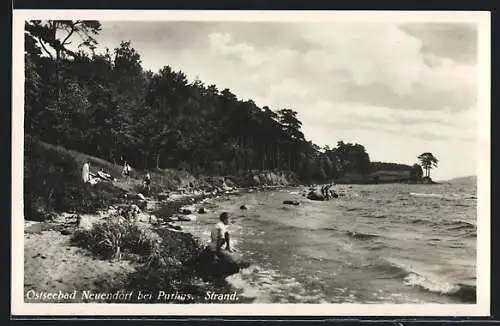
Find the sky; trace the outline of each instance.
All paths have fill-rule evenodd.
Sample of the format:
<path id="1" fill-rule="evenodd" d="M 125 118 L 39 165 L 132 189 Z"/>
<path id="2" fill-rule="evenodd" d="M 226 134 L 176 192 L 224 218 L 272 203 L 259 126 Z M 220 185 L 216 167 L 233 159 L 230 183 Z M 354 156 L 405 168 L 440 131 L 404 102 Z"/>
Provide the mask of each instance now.
<path id="1" fill-rule="evenodd" d="M 228 87 L 241 100 L 251 99 L 261 107 L 266 105 L 274 110 L 288 108 L 297 111 L 306 138 L 321 146 L 335 147 L 338 140 L 363 144 L 372 160 L 408 164 L 416 163 L 418 154 L 431 151 L 439 160 L 438 167 L 430 173 L 434 180 L 443 180 L 466 175 L 476 175 L 477 57 L 477 26 L 469 23 L 412 23 L 284 22 L 123 22 L 101 21 L 103 29 L 96 38 L 100 44 L 98 49 L 117 47 L 121 41 L 129 41 L 141 56 L 143 67 L 156 72 L 165 65 L 184 72 L 190 81 L 197 78 L 206 84 L 214 84 L 221 90 Z"/>

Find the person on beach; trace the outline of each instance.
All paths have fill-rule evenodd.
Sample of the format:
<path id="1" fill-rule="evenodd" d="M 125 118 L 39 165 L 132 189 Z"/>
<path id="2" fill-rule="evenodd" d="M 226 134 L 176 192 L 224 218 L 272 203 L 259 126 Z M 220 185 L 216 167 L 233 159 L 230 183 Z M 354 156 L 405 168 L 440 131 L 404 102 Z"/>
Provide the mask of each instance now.
<path id="1" fill-rule="evenodd" d="M 225 244 L 225 250 L 229 252 L 233 252 L 230 245 L 230 237 L 228 229 L 229 221 L 229 214 L 226 212 L 221 213 L 219 218 L 220 220 L 213 228 L 211 231 L 211 241 L 208 247 L 217 254 L 216 255 L 220 257 L 222 253 L 222 249 Z"/>
<path id="2" fill-rule="evenodd" d="M 323 185 L 321 188 L 321 194 L 325 200 L 329 200 L 328 185 Z"/>
<path id="3" fill-rule="evenodd" d="M 148 194 L 150 191 L 151 178 L 150 174 L 148 170 L 146 170 L 146 173 L 144 177 L 143 184 L 144 189 L 147 189 Z"/>
<path id="4" fill-rule="evenodd" d="M 90 163 L 91 162 L 87 161 L 83 164 L 82 171 L 82 177 L 83 181 L 85 184 L 89 182 L 90 180 Z"/>
<path id="5" fill-rule="evenodd" d="M 331 188 L 336 184 L 333 182 L 327 186 L 327 192 L 328 198 L 338 198 L 338 194 L 333 190 Z"/>
<path id="6" fill-rule="evenodd" d="M 126 177 L 127 179 L 127 181 L 130 173 L 130 167 L 127 162 L 128 161 L 125 161 L 122 171 L 122 175 Z"/>

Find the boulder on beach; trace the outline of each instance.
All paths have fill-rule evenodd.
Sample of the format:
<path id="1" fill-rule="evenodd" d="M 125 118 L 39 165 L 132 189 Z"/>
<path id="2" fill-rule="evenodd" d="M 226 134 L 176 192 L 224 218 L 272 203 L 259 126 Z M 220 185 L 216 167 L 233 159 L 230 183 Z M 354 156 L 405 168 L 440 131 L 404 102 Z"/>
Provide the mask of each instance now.
<path id="1" fill-rule="evenodd" d="M 207 212 L 206 208 L 202 207 L 201 206 L 198 210 L 198 213 L 201 214 L 206 214 Z"/>
<path id="2" fill-rule="evenodd" d="M 193 214 L 188 214 L 190 215 L 180 215 L 174 216 L 172 217 L 174 221 L 181 221 L 185 222 L 194 221 L 197 219 L 197 216 Z"/>
<path id="3" fill-rule="evenodd" d="M 157 198 L 160 200 L 165 200 L 169 198 L 170 194 L 166 193 L 161 193 L 157 195 Z"/>
<path id="4" fill-rule="evenodd" d="M 297 206 L 300 205 L 300 202 L 293 200 L 286 200 L 282 202 L 284 203 L 282 204 L 289 205 L 293 205 Z"/>
<path id="5" fill-rule="evenodd" d="M 200 273 L 205 277 L 222 278 L 238 273 L 242 269 L 247 268 L 251 265 L 249 261 L 245 260 L 239 253 L 223 251 L 218 255 L 208 246 L 207 246 L 198 261 L 197 268 Z"/>
<path id="6" fill-rule="evenodd" d="M 144 201 L 146 200 L 145 196 L 141 193 L 137 193 L 136 196 L 137 198 Z"/>
<path id="7" fill-rule="evenodd" d="M 182 227 L 178 225 L 175 225 L 171 223 L 167 223 L 164 225 L 171 229 L 178 230 L 178 231 L 182 230 Z"/>
<path id="8" fill-rule="evenodd" d="M 68 235 L 72 234 L 72 231 L 68 229 L 64 229 L 59 232 L 63 235 Z"/>
<path id="9" fill-rule="evenodd" d="M 179 210 L 180 213 L 183 214 L 187 215 L 192 214 L 195 212 L 195 208 L 192 206 L 183 206 L 185 207 L 181 207 Z"/>
<path id="10" fill-rule="evenodd" d="M 314 190 L 308 193 L 306 197 L 311 200 L 322 201 L 328 200 L 329 198 L 326 198 L 320 191 Z M 338 194 L 332 191 L 330 191 L 330 198 L 337 198 L 340 196 Z"/>
<path id="11" fill-rule="evenodd" d="M 155 215 L 151 214 L 149 217 L 149 223 L 155 224 L 158 223 L 158 219 Z"/>
<path id="12" fill-rule="evenodd" d="M 311 200 L 322 201 L 326 200 L 325 199 L 325 197 L 320 192 L 315 190 L 311 190 L 307 195 L 306 197 Z"/>
<path id="13" fill-rule="evenodd" d="M 138 201 L 136 205 L 143 211 L 146 210 L 147 206 L 147 201 L 145 200 L 140 200 L 142 201 Z"/>
<path id="14" fill-rule="evenodd" d="M 247 210 L 248 208 L 248 206 L 244 204 L 240 206 L 240 209 L 243 210 Z"/>

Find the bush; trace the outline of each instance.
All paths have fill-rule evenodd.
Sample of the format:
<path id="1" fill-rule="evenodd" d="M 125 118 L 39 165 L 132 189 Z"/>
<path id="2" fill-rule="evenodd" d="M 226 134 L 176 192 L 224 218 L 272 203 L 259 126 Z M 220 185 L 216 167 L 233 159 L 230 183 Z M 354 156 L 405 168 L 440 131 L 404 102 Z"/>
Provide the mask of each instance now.
<path id="1" fill-rule="evenodd" d="M 124 254 L 135 254 L 154 258 L 160 251 L 161 238 L 156 233 L 145 227 L 142 227 L 137 224 L 122 217 L 113 215 L 109 217 L 105 221 L 94 224 L 90 230 L 79 230 L 74 233 L 72 240 L 74 243 L 89 250 L 98 256 L 103 259 L 121 259 Z"/>

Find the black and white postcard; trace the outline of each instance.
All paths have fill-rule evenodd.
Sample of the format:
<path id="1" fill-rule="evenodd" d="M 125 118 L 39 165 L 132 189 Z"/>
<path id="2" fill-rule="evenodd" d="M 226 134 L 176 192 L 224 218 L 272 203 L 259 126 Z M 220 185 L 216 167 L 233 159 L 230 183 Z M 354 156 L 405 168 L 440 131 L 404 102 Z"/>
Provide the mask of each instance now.
<path id="1" fill-rule="evenodd" d="M 127 11 L 13 10 L 13 56 L 12 313 L 22 315 L 182 315 L 451 316 L 487 316 L 490 310 L 490 16 L 488 12 L 280 11 Z"/>

